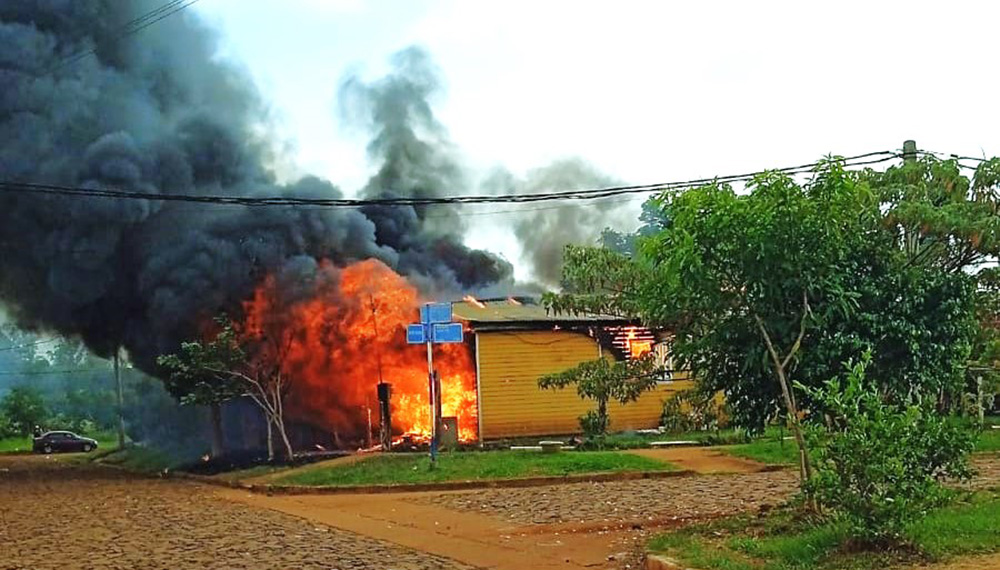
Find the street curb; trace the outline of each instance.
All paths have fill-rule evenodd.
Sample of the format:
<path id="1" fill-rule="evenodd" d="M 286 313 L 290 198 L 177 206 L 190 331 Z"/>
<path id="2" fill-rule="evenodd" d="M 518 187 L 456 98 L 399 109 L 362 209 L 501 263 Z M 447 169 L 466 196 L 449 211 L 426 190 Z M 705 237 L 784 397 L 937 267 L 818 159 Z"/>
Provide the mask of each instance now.
<path id="1" fill-rule="evenodd" d="M 518 488 L 566 484 L 661 479 L 697 475 L 693 470 L 582 474 L 551 477 L 538 477 L 511 479 L 460 481 L 429 483 L 384 485 L 322 486 L 281 485 L 258 485 L 179 472 L 169 472 L 167 476 L 191 480 L 218 486 L 243 490 L 254 493 L 272 495 L 331 495 L 354 494 L 373 494 L 469 490 L 499 488 Z"/>

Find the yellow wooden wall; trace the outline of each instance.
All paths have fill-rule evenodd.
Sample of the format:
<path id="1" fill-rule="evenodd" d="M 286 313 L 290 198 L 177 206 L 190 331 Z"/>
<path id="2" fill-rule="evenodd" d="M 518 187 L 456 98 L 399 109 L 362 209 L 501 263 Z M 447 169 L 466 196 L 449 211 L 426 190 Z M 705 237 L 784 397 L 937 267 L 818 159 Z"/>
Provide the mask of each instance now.
<path id="1" fill-rule="evenodd" d="M 486 440 L 520 436 L 572 434 L 580 431 L 578 417 L 594 407 L 593 402 L 581 399 L 573 386 L 560 390 L 540 390 L 537 383 L 540 376 L 567 369 L 581 362 L 598 358 L 600 352 L 596 340 L 584 334 L 565 331 L 497 331 L 477 333 L 481 424 L 482 428 L 481 439 Z M 611 431 L 650 428 L 658 426 L 663 401 L 672 392 L 689 387 L 688 381 L 674 381 L 646 393 L 636 402 L 623 406 L 615 402 L 610 405 Z"/>

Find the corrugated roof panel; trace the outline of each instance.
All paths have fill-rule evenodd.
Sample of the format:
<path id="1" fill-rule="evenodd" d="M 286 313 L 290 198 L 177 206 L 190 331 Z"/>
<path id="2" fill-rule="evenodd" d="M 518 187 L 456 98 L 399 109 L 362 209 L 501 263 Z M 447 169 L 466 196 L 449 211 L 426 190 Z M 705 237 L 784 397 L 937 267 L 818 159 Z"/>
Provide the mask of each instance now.
<path id="1" fill-rule="evenodd" d="M 548 312 L 546 308 L 533 299 L 522 297 L 506 299 L 466 300 L 453 302 L 453 317 L 472 322 L 496 323 L 539 322 L 554 322 L 623 321 L 627 320 L 619 317 L 608 315 L 577 315 L 566 313 L 556 315 Z"/>

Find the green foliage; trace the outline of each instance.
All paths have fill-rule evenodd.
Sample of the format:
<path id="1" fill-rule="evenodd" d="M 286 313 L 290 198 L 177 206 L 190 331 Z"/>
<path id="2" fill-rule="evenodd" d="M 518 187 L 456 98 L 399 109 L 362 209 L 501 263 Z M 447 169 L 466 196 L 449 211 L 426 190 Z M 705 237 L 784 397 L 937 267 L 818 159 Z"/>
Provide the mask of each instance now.
<path id="1" fill-rule="evenodd" d="M 639 309 L 630 293 L 638 288 L 647 278 L 643 267 L 629 255 L 609 249 L 568 245 L 564 248 L 563 288 L 568 294 L 544 293 L 542 300 L 549 310 L 559 313 L 586 313 L 630 316 L 638 313 Z"/>
<path id="2" fill-rule="evenodd" d="M 13 432 L 21 436 L 27 436 L 32 433 L 33 428 L 44 424 L 48 414 L 40 391 L 30 386 L 23 385 L 12 388 L 0 403 L 0 414 L 6 417 Z"/>
<path id="3" fill-rule="evenodd" d="M 655 536 L 647 546 L 650 551 L 664 553 L 685 565 L 706 570 L 760 569 L 777 570 L 879 570 L 898 566 L 913 567 L 959 555 L 982 554 L 1000 551 L 1000 533 L 995 522 L 1000 515 L 1000 498 L 994 493 L 977 493 L 955 505 L 934 511 L 905 528 L 905 538 L 910 547 L 906 549 L 845 549 L 843 544 L 851 539 L 847 526 L 841 521 L 825 521 L 818 524 L 797 517 L 795 512 L 784 509 L 773 511 L 766 516 L 735 516 Z"/>
<path id="4" fill-rule="evenodd" d="M 741 193 L 719 184 L 663 194 L 653 202 L 665 221 L 659 231 L 638 239 L 638 253 L 632 256 L 596 248 L 569 248 L 563 273 L 569 287 L 561 294 L 548 294 L 543 301 L 555 312 L 598 312 L 639 318 L 647 325 L 675 331 L 672 353 L 676 366 L 693 371 L 702 391 L 723 391 L 735 424 L 759 431 L 783 404 L 775 369 L 763 338 L 763 329 L 781 355 L 789 355 L 787 375 L 803 385 L 816 387 L 838 372 L 838 364 L 870 348 L 876 353 L 869 372 L 893 398 L 901 400 L 915 394 L 945 394 L 952 402 L 964 389 L 963 371 L 977 327 L 974 311 L 975 278 L 964 269 L 997 249 L 990 232 L 1000 218 L 983 214 L 995 210 L 995 167 L 983 167 L 972 182 L 961 177 L 953 164 L 927 159 L 882 172 L 846 172 L 837 160 L 825 161 L 806 185 L 776 173 L 759 176 Z M 946 206 L 948 216 L 935 215 L 934 205 Z"/>
<path id="5" fill-rule="evenodd" d="M 320 468 L 305 467 L 280 479 L 279 484 L 321 486 L 417 483 L 447 481 L 505 479 L 544 476 L 558 476 L 587 473 L 670 470 L 675 468 L 667 463 L 631 454 L 601 451 L 575 451 L 550 454 L 524 451 L 486 451 L 482 452 L 455 452 L 441 454 L 433 470 L 426 455 L 406 454 L 376 455 L 362 461 Z"/>
<path id="6" fill-rule="evenodd" d="M 656 369 L 652 358 L 643 358 L 616 362 L 605 358 L 600 358 L 595 360 L 583 362 L 573 368 L 557 373 L 546 375 L 539 379 L 538 384 L 541 389 L 561 389 L 571 385 L 576 385 L 578 395 L 582 398 L 595 401 L 597 407 L 580 417 L 581 429 L 588 438 L 598 438 L 605 435 L 609 426 L 609 420 L 607 408 L 609 401 L 617 401 L 624 404 L 637 400 L 642 393 L 654 387 L 660 375 Z"/>
<path id="7" fill-rule="evenodd" d="M 214 404 L 241 395 L 247 395 L 263 413 L 268 427 L 268 460 L 274 459 L 274 443 L 271 429 L 276 430 L 282 444 L 281 448 L 286 459 L 292 459 L 293 450 L 285 427 L 283 402 L 291 386 L 282 373 L 282 363 L 291 341 L 287 330 L 264 330 L 261 326 L 237 328 L 224 314 L 216 319 L 217 331 L 210 340 L 183 342 L 180 353 L 161 355 L 156 362 L 169 373 L 169 383 L 185 402 Z M 217 428 L 214 447 L 219 447 L 220 435 Z"/>
<path id="8" fill-rule="evenodd" d="M 207 342 L 195 341 L 182 343 L 180 353 L 161 355 L 157 360 L 158 365 L 165 369 L 168 374 L 165 384 L 168 390 L 172 394 L 183 404 L 209 405 L 223 402 L 246 393 L 246 388 L 239 378 L 224 371 L 237 369 L 246 362 L 246 353 L 237 333 L 230 322 L 224 316 L 215 319 L 219 330 L 215 337 Z"/>
<path id="9" fill-rule="evenodd" d="M 948 495 L 938 480 L 944 477 L 964 478 L 970 476 L 967 458 L 974 445 L 974 438 L 962 423 L 940 416 L 932 405 L 902 404 L 887 401 L 884 392 L 865 377 L 871 358 L 867 352 L 862 361 L 849 367 L 846 380 L 832 379 L 822 388 L 803 388 L 825 412 L 827 421 L 812 432 L 814 456 L 817 474 L 809 484 L 819 502 L 844 519 L 853 538 L 863 544 L 882 544 L 899 540 L 907 526 L 944 502 Z"/>
<path id="10" fill-rule="evenodd" d="M 0 412 L 0 439 L 10 438 L 17 434 L 12 421 L 7 417 L 5 413 Z"/>
<path id="11" fill-rule="evenodd" d="M 707 394 L 697 389 L 678 391 L 663 401 L 660 424 L 666 431 L 674 433 L 694 431 L 716 430 L 726 427 L 727 421 L 727 415 L 724 404 L 713 394 Z"/>

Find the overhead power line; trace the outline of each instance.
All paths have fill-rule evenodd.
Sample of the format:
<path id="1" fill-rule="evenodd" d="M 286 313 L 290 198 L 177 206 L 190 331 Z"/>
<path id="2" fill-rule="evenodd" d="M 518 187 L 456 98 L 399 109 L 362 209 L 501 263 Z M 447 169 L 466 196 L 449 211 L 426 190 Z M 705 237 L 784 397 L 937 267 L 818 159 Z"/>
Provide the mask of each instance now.
<path id="1" fill-rule="evenodd" d="M 109 368 L 82 368 L 78 369 L 46 370 L 11 371 L 0 371 L 0 376 L 37 376 L 58 375 L 97 372 L 109 372 Z"/>
<path id="2" fill-rule="evenodd" d="M 452 204 L 530 203 L 563 200 L 590 200 L 624 195 L 645 194 L 686 188 L 713 183 L 747 182 L 768 172 L 774 172 L 791 175 L 813 172 L 822 162 L 815 162 L 801 165 L 748 173 L 652 184 L 618 186 L 590 189 L 557 191 L 531 194 L 465 195 L 438 197 L 411 197 L 356 199 L 332 198 L 308 198 L 288 196 L 255 197 L 241 196 L 177 194 L 140 192 L 120 189 L 104 188 L 93 188 L 11 181 L 0 181 L 0 191 L 10 193 L 21 193 L 92 198 L 131 199 L 173 202 L 253 206 L 309 206 L 332 207 L 395 206 L 418 206 Z M 899 154 L 892 151 L 877 151 L 840 159 L 847 168 L 883 163 L 898 158 Z"/>
<path id="3" fill-rule="evenodd" d="M 54 342 L 60 340 L 59 338 L 48 338 L 20 345 L 14 346 L 4 347 L 0 348 L 0 352 L 16 350 L 49 343 Z"/>
<path id="4" fill-rule="evenodd" d="M 183 10 L 200 1 L 201 0 L 173 0 L 126 23 L 115 31 L 114 40 L 119 40 L 132 35 L 166 18 Z M 47 75 L 92 55 L 96 54 L 97 48 L 90 48 L 78 51 L 60 59 L 52 65 L 42 71 L 39 75 Z"/>

